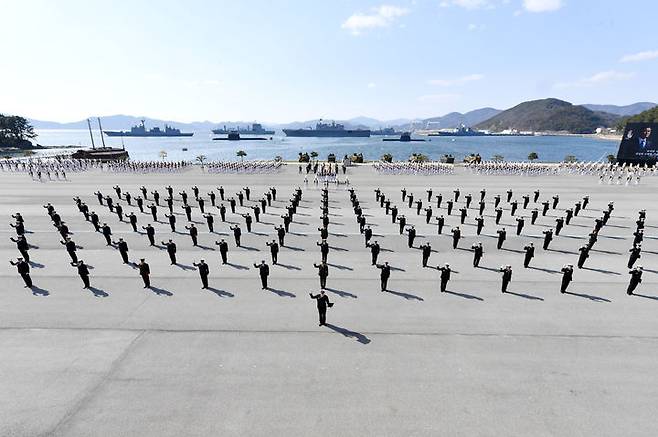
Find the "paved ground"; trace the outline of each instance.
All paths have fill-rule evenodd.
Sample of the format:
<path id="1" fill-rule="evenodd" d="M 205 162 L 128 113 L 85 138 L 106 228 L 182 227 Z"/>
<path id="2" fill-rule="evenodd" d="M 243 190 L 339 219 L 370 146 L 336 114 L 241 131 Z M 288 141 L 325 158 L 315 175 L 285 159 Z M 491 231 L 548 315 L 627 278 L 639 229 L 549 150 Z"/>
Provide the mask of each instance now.
<path id="1" fill-rule="evenodd" d="M 319 191 L 305 188 L 303 202 L 270 278 L 272 290 L 262 292 L 253 262 L 270 259 L 265 241 L 272 238 L 289 195 L 301 179 L 293 167 L 278 175 L 208 175 L 196 170 L 177 175 L 71 174 L 71 182 L 34 183 L 26 175 L 0 174 L 0 275 L 3 284 L 0 299 L 0 436 L 48 435 L 357 435 L 656 435 L 658 383 L 654 366 L 658 359 L 658 286 L 657 180 L 645 179 L 640 187 L 598 185 L 593 176 L 523 177 L 453 175 L 436 177 L 378 176 L 370 167 L 351 170 L 350 177 L 383 250 L 380 259 L 394 266 L 388 294 L 379 291 L 379 270 L 373 269 L 344 189 L 331 191 L 329 296 L 336 304 L 329 312 L 329 327 L 318 327 L 315 306 L 306 293 L 319 289 L 313 262 L 318 261 Z M 114 183 L 136 195 L 141 184 L 164 193 L 164 186 L 171 183 L 177 192 L 197 184 L 203 194 L 222 183 L 229 194 L 248 184 L 256 194 L 275 184 L 280 198 L 249 235 L 243 235 L 243 249 L 235 249 L 227 224 L 217 223 L 218 235 L 210 235 L 195 209 L 203 248 L 193 248 L 188 235 L 175 235 L 182 267 L 169 266 L 166 251 L 148 247 L 145 235 L 135 234 L 96 202 L 96 189 L 114 196 Z M 420 268 L 421 251 L 409 247 L 374 200 L 373 188 L 379 187 L 401 207 L 400 186 L 424 199 L 427 186 L 448 196 L 457 187 L 476 196 L 486 186 L 489 201 L 512 186 L 516 198 L 539 187 L 544 198 L 560 193 L 560 207 L 516 237 L 508 210 L 503 217 L 509 235 L 505 251 L 496 251 L 491 202 L 483 235 L 477 239 L 471 210 L 460 246 L 466 248 L 479 239 L 486 247 L 480 270 L 471 268 L 471 251 L 451 249 L 451 240 L 406 207 L 401 208 L 420 233 L 416 245 L 428 240 L 433 244 L 432 265 L 448 262 L 458 270 L 444 295 L 438 291 L 438 271 Z M 76 209 L 71 197 L 79 195 L 129 243 L 131 260 L 145 257 L 151 266 L 154 289 L 145 291 L 135 268 L 122 264 L 118 251 L 108 248 Z M 569 295 L 559 294 L 560 269 L 566 261 L 574 264 L 595 219 L 611 199 L 616 208 L 584 270 L 576 270 Z M 42 206 L 50 200 L 74 233 L 80 257 L 92 266 L 92 291 L 84 290 Z M 8 259 L 16 257 L 8 215 L 21 210 L 31 234 L 34 294 L 27 290 Z M 628 252 L 639 208 L 647 208 L 648 224 L 641 262 L 646 271 L 637 296 L 626 296 Z M 591 205 L 556 237 L 549 252 L 541 251 L 541 232 L 585 193 L 591 196 Z M 210 263 L 212 290 L 201 290 L 198 275 L 190 266 L 202 257 Z M 515 269 L 509 295 L 500 294 L 499 265 L 510 263 Z M 533 269 L 523 270 L 521 248 L 530 240 L 538 247 Z M 221 266 L 213 242 L 224 236 L 230 243 L 229 266 Z M 167 224 L 157 224 L 158 239 L 170 238 Z M 448 218 L 447 231 L 458 222 L 457 215 Z M 229 220 L 243 224 L 243 218 L 229 214 Z M 139 216 L 140 225 L 151 221 L 147 214 Z"/>

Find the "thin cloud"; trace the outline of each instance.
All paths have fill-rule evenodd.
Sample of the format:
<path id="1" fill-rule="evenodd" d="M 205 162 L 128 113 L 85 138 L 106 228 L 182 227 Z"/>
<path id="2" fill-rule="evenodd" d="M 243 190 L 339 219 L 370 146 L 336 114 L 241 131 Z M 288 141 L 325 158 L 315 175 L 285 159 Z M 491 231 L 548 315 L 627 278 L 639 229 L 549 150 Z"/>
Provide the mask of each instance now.
<path id="1" fill-rule="evenodd" d="M 465 9 L 472 10 L 478 9 L 493 8 L 494 6 L 493 2 L 489 0 L 445 0 L 440 3 L 440 7 L 444 7 L 457 6 Z"/>
<path id="2" fill-rule="evenodd" d="M 645 51 L 632 54 L 628 54 L 623 56 L 619 61 L 623 63 L 634 62 L 638 62 L 656 59 L 658 58 L 658 49 L 653 51 Z"/>
<path id="3" fill-rule="evenodd" d="M 459 99 L 462 96 L 459 94 L 450 93 L 446 94 L 432 94 L 422 95 L 418 97 L 418 101 L 425 102 L 452 102 Z"/>
<path id="4" fill-rule="evenodd" d="M 611 71 L 605 71 L 593 75 L 573 82 L 560 82 L 555 84 L 554 88 L 560 89 L 578 87 L 591 87 L 613 82 L 628 80 L 634 78 L 636 73 Z"/>
<path id="5" fill-rule="evenodd" d="M 429 84 L 437 86 L 443 86 L 445 87 L 461 85 L 471 82 L 482 80 L 485 76 L 481 74 L 472 74 L 464 76 L 458 78 L 450 79 L 433 79 L 428 81 Z"/>
<path id="6" fill-rule="evenodd" d="M 372 9 L 370 13 L 356 13 L 349 17 L 342 23 L 341 27 L 348 30 L 354 35 L 360 35 L 363 31 L 377 28 L 387 27 L 394 23 L 397 19 L 409 13 L 409 9 L 391 5 L 381 5 Z"/>
<path id="7" fill-rule="evenodd" d="M 536 13 L 555 11 L 563 7 L 564 4 L 562 0 L 523 0 L 523 6 L 526 11 Z"/>
<path id="8" fill-rule="evenodd" d="M 373 82 L 371 82 L 367 84 L 367 88 L 370 88 L 371 89 L 376 87 L 376 84 Z"/>

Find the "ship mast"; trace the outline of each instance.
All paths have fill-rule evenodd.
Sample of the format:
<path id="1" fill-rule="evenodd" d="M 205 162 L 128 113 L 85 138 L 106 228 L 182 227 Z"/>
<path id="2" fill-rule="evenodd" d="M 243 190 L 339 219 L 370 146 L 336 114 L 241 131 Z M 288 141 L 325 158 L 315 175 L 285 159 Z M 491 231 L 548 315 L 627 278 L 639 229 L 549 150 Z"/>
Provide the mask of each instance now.
<path id="1" fill-rule="evenodd" d="M 100 134 L 103 146 L 103 148 L 107 148 L 106 147 L 104 140 L 103 134 L 100 117 L 97 117 L 98 124 L 99 126 Z"/>
<path id="2" fill-rule="evenodd" d="M 95 147 L 92 130 L 91 128 L 91 124 L 89 119 L 87 119 L 88 126 L 91 140 L 93 150 Z"/>

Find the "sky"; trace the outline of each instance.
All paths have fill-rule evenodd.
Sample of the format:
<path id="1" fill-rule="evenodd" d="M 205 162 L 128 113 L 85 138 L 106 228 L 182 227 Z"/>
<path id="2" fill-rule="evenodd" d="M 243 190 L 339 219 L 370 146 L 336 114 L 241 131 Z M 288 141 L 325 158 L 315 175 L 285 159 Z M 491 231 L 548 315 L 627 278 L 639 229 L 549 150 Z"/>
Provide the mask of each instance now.
<path id="1" fill-rule="evenodd" d="M 346 119 L 364 115 L 382 120 L 429 117 L 487 107 L 505 109 L 527 100 L 555 97 L 575 103 L 628 104 L 640 101 L 658 101 L 658 39 L 655 35 L 658 2 L 651 0 L 407 0 L 394 1 L 318 0 L 148 1 L 0 0 L 0 111 L 38 119 L 64 122 L 80 120 L 92 115 L 126 114 L 187 122 L 196 121 L 254 120 L 277 123 L 323 118 Z"/>

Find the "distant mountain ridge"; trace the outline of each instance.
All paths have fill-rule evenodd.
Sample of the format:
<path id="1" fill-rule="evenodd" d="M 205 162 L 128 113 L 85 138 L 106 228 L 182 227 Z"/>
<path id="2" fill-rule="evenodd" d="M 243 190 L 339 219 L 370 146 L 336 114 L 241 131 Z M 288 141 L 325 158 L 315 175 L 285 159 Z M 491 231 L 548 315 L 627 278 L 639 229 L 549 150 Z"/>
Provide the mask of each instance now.
<path id="1" fill-rule="evenodd" d="M 593 111 L 597 111 L 609 113 L 621 116 L 631 116 L 639 114 L 654 107 L 658 104 L 650 102 L 639 102 L 632 104 L 623 106 L 613 105 L 590 104 L 586 104 L 580 105 Z"/>
<path id="2" fill-rule="evenodd" d="M 575 105 L 565 101 L 553 98 L 523 102 L 495 116 L 476 125 L 475 128 L 497 132 L 509 129 L 515 129 L 520 131 L 559 132 L 566 132 L 580 134 L 593 133 L 599 127 L 605 127 L 614 126 L 620 118 L 618 115 L 588 109 L 583 106 Z"/>
<path id="3" fill-rule="evenodd" d="M 623 130 L 626 124 L 626 123 L 639 122 L 654 123 L 658 123 L 658 106 L 655 106 L 647 110 L 629 117 L 625 117 L 619 120 L 617 127 L 618 129 Z"/>
<path id="4" fill-rule="evenodd" d="M 418 119 L 401 118 L 388 120 L 379 120 L 374 118 L 361 116 L 343 120 L 336 119 L 336 123 L 342 123 L 348 128 L 363 128 L 376 129 L 388 127 L 393 127 L 397 130 L 409 130 L 412 125 L 415 129 L 422 128 L 442 129 L 458 127 L 463 124 L 467 126 L 477 126 L 503 112 L 502 110 L 489 107 L 485 107 L 463 113 L 453 112 L 440 116 Z M 184 122 L 158 119 L 144 116 L 119 115 L 101 116 L 102 127 L 106 130 L 128 130 L 143 119 L 148 128 L 157 126 L 162 128 L 166 124 L 183 131 L 208 132 L 218 127 L 236 128 L 250 126 L 254 121 L 224 121 L 214 122 L 210 121 Z M 636 115 L 657 105 L 649 102 L 639 102 L 625 106 L 585 104 L 579 107 L 595 112 L 601 112 L 609 114 L 606 118 L 612 115 L 625 116 Z M 65 123 L 28 119 L 36 129 L 87 129 L 87 119 Z M 262 122 L 264 127 L 277 129 L 314 127 L 320 119 L 302 121 L 295 121 L 287 123 L 272 123 Z M 97 129 L 96 116 L 89 116 L 93 128 Z M 332 118 L 324 118 L 324 121 L 332 121 Z"/>
<path id="5" fill-rule="evenodd" d="M 489 119 L 502 112 L 502 110 L 487 107 L 463 113 L 457 112 L 453 112 L 440 117 L 434 117 L 421 120 L 426 124 L 428 124 L 428 128 L 438 129 L 455 128 L 461 126 L 459 125 L 473 126 L 486 120 Z"/>

